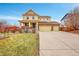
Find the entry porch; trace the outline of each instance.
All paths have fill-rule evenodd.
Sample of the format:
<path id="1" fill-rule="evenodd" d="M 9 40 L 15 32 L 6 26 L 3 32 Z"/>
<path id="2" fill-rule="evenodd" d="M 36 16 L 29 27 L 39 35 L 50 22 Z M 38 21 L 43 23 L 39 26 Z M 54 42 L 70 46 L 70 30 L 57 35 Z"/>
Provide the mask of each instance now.
<path id="1" fill-rule="evenodd" d="M 33 20 L 34 21 L 29 20 L 31 21 L 22 21 L 20 22 L 20 26 L 26 27 L 23 29 L 27 31 L 28 30 L 30 32 L 38 32 L 38 22 Z"/>

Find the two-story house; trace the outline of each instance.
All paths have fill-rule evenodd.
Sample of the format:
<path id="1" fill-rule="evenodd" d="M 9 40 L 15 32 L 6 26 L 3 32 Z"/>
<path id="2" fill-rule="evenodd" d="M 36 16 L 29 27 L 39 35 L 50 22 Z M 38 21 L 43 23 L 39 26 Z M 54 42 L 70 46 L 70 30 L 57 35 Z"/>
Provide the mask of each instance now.
<path id="1" fill-rule="evenodd" d="M 52 21 L 50 16 L 41 16 L 36 13 L 31 9 L 29 11 L 22 15 L 22 19 L 18 21 L 20 22 L 20 26 L 27 26 L 33 28 L 31 29 L 35 29 L 35 31 L 59 31 L 59 26 L 60 24 L 58 22 L 54 21 Z"/>

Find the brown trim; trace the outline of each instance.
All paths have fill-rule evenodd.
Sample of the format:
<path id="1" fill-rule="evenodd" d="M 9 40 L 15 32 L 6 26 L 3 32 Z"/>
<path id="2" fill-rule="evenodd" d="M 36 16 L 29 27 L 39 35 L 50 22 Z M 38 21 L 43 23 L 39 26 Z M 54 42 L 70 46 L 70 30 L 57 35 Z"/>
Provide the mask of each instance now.
<path id="1" fill-rule="evenodd" d="M 51 26 L 51 31 L 53 31 L 53 26 Z"/>
<path id="2" fill-rule="evenodd" d="M 32 22 L 37 21 L 39 20 L 19 20 L 19 22 L 27 22 L 31 21 Z"/>
<path id="3" fill-rule="evenodd" d="M 39 25 L 61 25 L 59 23 L 51 22 L 39 22 Z"/>
<path id="4" fill-rule="evenodd" d="M 20 20 L 18 21 L 23 23 L 32 22 L 38 22 L 40 24 L 45 24 L 56 25 L 61 25 L 57 22 L 51 21 L 49 22 L 45 21 L 33 20 Z"/>
<path id="5" fill-rule="evenodd" d="M 39 16 L 39 18 L 52 18 L 49 16 Z"/>

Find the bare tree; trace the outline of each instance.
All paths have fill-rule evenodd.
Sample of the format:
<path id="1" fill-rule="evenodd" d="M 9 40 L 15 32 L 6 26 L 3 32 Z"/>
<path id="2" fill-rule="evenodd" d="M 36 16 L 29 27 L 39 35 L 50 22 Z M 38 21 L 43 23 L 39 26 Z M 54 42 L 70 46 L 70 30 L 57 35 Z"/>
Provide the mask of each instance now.
<path id="1" fill-rule="evenodd" d="M 66 13 L 68 14 L 61 20 L 64 21 L 64 25 L 70 28 L 74 28 L 72 29 L 77 30 L 79 29 L 79 8 L 74 8 L 70 13 Z"/>
<path id="2" fill-rule="evenodd" d="M 7 25 L 8 24 L 6 20 L 0 19 L 0 39 L 7 37 L 9 36 L 5 33 L 5 29 Z"/>

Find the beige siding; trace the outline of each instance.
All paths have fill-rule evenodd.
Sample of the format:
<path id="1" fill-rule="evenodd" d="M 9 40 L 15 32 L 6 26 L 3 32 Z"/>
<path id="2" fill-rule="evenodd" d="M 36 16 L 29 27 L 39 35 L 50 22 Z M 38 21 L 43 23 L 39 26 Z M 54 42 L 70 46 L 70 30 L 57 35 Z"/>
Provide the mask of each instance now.
<path id="1" fill-rule="evenodd" d="M 51 26 L 49 26 L 43 25 L 45 26 L 39 26 L 39 31 L 51 31 Z"/>
<path id="2" fill-rule="evenodd" d="M 38 20 L 38 16 L 34 16 L 34 18 L 35 19 L 32 19 L 33 16 L 29 16 L 29 20 L 34 20 Z"/>
<path id="3" fill-rule="evenodd" d="M 27 20 L 27 17 L 29 17 L 29 19 L 28 20 L 38 20 L 38 16 L 34 16 L 34 17 L 34 19 L 32 19 L 33 16 L 27 16 L 23 16 L 23 19 L 26 20 Z"/>
<path id="4" fill-rule="evenodd" d="M 34 16 L 36 21 L 37 20 L 39 19 L 38 16 Z"/>

